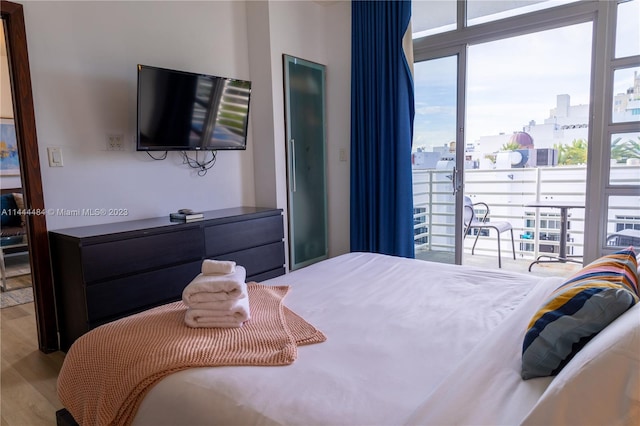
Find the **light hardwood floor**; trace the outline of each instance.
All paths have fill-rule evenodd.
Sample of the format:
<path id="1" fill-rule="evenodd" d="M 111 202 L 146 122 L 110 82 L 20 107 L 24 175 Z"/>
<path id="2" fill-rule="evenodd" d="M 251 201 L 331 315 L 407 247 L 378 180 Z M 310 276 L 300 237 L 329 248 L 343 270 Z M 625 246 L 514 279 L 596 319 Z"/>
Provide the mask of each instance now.
<path id="1" fill-rule="evenodd" d="M 65 355 L 60 351 L 49 354 L 44 354 L 38 350 L 35 314 L 33 303 L 0 309 L 0 331 L 1 361 L 0 384 L 0 417 L 2 426 L 56 425 L 55 412 L 62 407 L 56 395 L 56 380 Z"/>

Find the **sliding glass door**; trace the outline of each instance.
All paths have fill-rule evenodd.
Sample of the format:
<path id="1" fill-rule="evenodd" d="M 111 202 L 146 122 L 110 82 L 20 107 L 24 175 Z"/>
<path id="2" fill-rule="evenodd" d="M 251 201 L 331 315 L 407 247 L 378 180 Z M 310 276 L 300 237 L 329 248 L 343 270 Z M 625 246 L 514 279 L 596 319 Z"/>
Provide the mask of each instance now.
<path id="1" fill-rule="evenodd" d="M 460 90 L 459 65 L 464 57 L 463 51 L 448 55 L 435 57 L 414 64 L 415 103 L 414 136 L 412 157 L 414 206 L 414 236 L 417 259 L 449 263 L 460 263 L 460 244 L 456 244 L 462 234 L 458 203 L 456 195 L 461 188 L 460 161 L 461 156 L 456 153 L 462 148 L 462 134 L 458 130 L 462 127 L 459 103 Z"/>
<path id="2" fill-rule="evenodd" d="M 530 262 L 541 255 L 583 256 L 586 195 L 586 162 L 589 143 L 590 87 L 592 52 L 592 22 L 585 22 L 471 45 L 468 49 L 465 155 L 465 194 L 475 203 L 484 201 L 490 208 L 489 220 L 493 222 L 509 222 L 514 232 L 517 260 Z M 486 230 L 476 239 L 467 238 L 463 263 L 478 263 L 477 255 L 496 258 L 498 249 L 497 232 Z M 513 262 L 510 233 L 503 231 L 501 245 L 503 262 Z M 568 210 L 567 221 L 561 221 L 562 210 L 553 203 L 560 205 L 567 203 L 578 206 Z M 562 53 L 549 48 L 562 39 Z M 532 206 L 542 201 L 551 206 L 543 208 Z M 564 233 L 560 231 L 564 222 L 568 228 Z"/>
<path id="3" fill-rule="evenodd" d="M 464 192 L 493 206 L 490 220 L 513 222 L 517 258 L 526 261 L 545 251 L 557 254 L 562 240 L 571 252 L 567 255 L 581 255 L 585 263 L 634 239 L 640 227 L 640 199 L 638 139 L 640 52 L 639 31 L 636 19 L 640 0 L 501 2 L 477 0 L 444 0 L 440 2 L 414 2 L 413 17 L 416 100 L 426 81 L 433 81 L 439 72 L 434 65 L 441 58 L 458 55 L 456 69 L 449 72 L 457 78 L 455 168 L 465 168 Z M 446 106 L 446 92 L 438 101 L 416 105 L 415 154 L 424 146 L 427 152 L 434 150 L 421 139 L 426 127 L 433 132 L 447 120 L 437 119 Z M 569 233 L 560 236 L 560 210 L 527 206 L 545 198 L 581 205 L 570 212 Z M 497 255 L 496 236 L 480 235 L 483 242 L 475 254 Z M 416 191 L 424 199 L 440 202 L 439 194 L 428 195 Z M 503 259 L 510 257 L 510 242 L 503 245 Z M 429 241 L 417 238 L 416 250 Z M 457 193 L 456 212 L 460 212 L 459 201 L 464 194 Z M 431 226 L 431 237 L 437 237 L 436 226 Z M 455 244 L 463 245 L 463 238 L 454 238 Z M 470 256 L 472 242 L 466 242 Z"/>

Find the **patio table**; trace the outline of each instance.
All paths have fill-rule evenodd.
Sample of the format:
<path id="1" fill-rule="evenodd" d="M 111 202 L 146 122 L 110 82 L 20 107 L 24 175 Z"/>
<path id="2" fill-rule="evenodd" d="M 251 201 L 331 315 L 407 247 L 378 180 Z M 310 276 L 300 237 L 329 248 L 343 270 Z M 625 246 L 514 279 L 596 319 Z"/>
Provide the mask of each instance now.
<path id="1" fill-rule="evenodd" d="M 541 255 L 536 258 L 536 260 L 529 265 L 529 272 L 534 264 L 545 263 L 553 263 L 558 262 L 563 263 L 570 262 L 582 264 L 582 260 L 576 260 L 567 255 L 567 250 L 566 237 L 568 226 L 568 210 L 572 208 L 585 208 L 585 204 L 581 202 L 559 201 L 553 200 L 545 200 L 532 202 L 525 205 L 526 207 L 545 208 L 556 208 L 560 210 L 560 223 L 561 221 L 559 248 L 559 252 L 557 256 L 545 255 Z M 544 258 L 550 258 L 547 260 L 541 260 Z"/>

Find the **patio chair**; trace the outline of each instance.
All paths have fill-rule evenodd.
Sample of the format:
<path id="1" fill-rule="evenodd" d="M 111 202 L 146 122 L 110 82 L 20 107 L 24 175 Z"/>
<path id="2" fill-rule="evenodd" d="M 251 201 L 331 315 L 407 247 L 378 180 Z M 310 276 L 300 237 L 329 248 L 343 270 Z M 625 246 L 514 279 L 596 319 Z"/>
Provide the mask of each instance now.
<path id="1" fill-rule="evenodd" d="M 471 230 L 477 230 L 476 238 L 472 247 L 472 256 L 479 237 L 483 229 L 494 229 L 497 233 L 498 255 L 498 260 L 499 268 L 501 268 L 501 235 L 503 232 L 510 231 L 511 235 L 513 258 L 515 261 L 515 245 L 512 226 L 508 221 L 488 221 L 488 217 L 490 211 L 489 207 L 486 203 L 482 202 L 473 203 L 471 199 L 466 195 L 464 198 L 464 237 L 470 234 Z M 486 212 L 479 218 L 475 210 L 477 206 L 482 206 Z"/>

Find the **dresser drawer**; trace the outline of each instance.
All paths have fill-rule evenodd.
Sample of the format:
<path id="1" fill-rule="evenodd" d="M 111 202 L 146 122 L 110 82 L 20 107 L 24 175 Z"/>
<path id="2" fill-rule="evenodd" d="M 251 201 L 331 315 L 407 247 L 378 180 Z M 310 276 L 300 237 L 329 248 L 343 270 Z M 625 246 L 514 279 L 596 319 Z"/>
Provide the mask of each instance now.
<path id="1" fill-rule="evenodd" d="M 88 319 L 89 323 L 93 323 L 122 316 L 164 303 L 181 299 L 182 291 L 201 270 L 201 261 L 197 261 L 161 270 L 149 272 L 111 281 L 104 282 L 87 287 L 86 291 Z"/>
<path id="2" fill-rule="evenodd" d="M 261 246 L 215 257 L 219 260 L 232 260 L 246 268 L 247 274 L 247 281 L 253 280 L 256 275 L 272 270 L 283 267 L 284 263 L 284 245 L 281 241 Z"/>
<path id="3" fill-rule="evenodd" d="M 84 279 L 88 284 L 92 282 L 118 276 L 186 262 L 192 260 L 201 259 L 203 247 L 203 240 L 202 231 L 198 226 L 190 229 L 182 229 L 178 232 L 170 232 L 86 246 L 83 249 L 82 260 L 84 275 Z"/>
<path id="4" fill-rule="evenodd" d="M 246 267 L 248 280 L 261 280 L 284 273 L 283 213 L 278 209 L 255 207 L 239 207 L 205 212 L 202 221 L 181 223 L 170 221 L 168 217 L 154 218 L 80 227 L 49 232 L 60 347 L 65 352 L 76 339 L 91 329 L 114 320 L 169 302 L 180 300 L 183 289 L 201 270 L 202 260 L 206 258 L 233 260 Z"/>
<path id="5" fill-rule="evenodd" d="M 222 254 L 234 252 L 269 243 L 282 241 L 284 237 L 283 224 L 283 220 L 281 215 L 277 215 L 251 220 L 241 221 L 205 227 L 205 256 L 211 258 Z"/>

